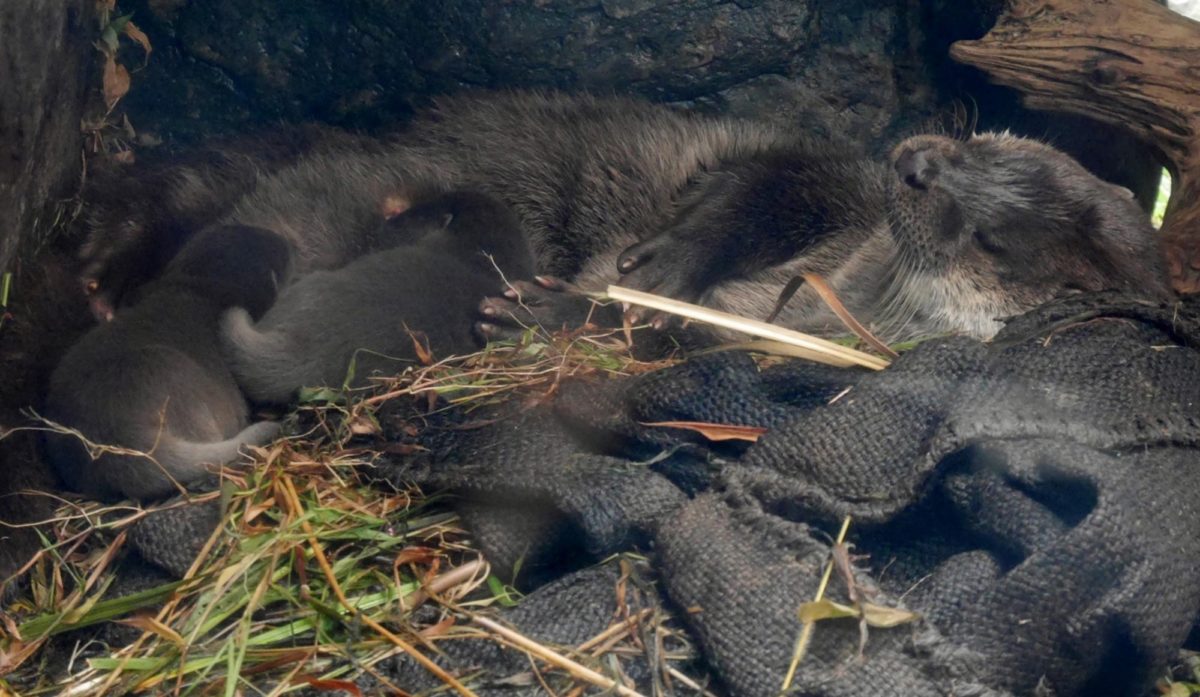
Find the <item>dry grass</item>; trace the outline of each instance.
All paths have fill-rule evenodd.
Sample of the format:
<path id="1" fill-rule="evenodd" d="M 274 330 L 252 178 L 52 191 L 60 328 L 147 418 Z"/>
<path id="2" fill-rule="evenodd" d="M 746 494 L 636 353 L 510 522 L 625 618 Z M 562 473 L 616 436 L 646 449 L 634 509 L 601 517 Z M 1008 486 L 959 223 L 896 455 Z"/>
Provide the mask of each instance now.
<path id="1" fill-rule="evenodd" d="M 512 678 L 540 684 L 550 693 L 577 697 L 587 684 L 620 694 L 637 695 L 621 678 L 620 659 L 634 654 L 652 657 L 657 683 L 705 692 L 677 666 L 693 652 L 662 648 L 691 646 L 664 616 L 646 611 L 626 615 L 588 643 L 570 648 L 542 646 L 478 613 L 513 602 L 513 591 L 493 577 L 452 514 L 418 491 L 366 486 L 362 476 L 383 458 L 417 453 L 422 421 L 438 411 L 454 408 L 466 413 L 502 402 L 524 409 L 550 399 L 566 377 L 634 374 L 664 367 L 674 361 L 640 362 L 630 355 L 621 332 L 549 335 L 530 329 L 519 343 L 493 345 L 474 355 L 435 362 L 417 346 L 423 362 L 361 394 L 325 389 L 302 392 L 300 407 L 288 419 L 293 436 L 255 452 L 252 468 L 224 473 L 222 490 L 190 500 L 221 499 L 223 521 L 183 580 L 127 594 L 109 593 L 129 526 L 148 514 L 145 509 L 62 499 L 57 518 L 41 525 L 45 548 L 29 565 L 28 591 L 5 608 L 0 635 L 0 694 L 42 695 L 165 694 L 279 695 L 302 689 L 360 694 L 352 680 L 368 674 L 383 689 L 407 695 L 378 669 L 382 662 L 404 653 L 438 678 L 446 691 L 472 696 L 471 676 L 449 676 L 432 661 L 438 640 L 495 641 L 529 655 L 530 673 Z M 816 352 L 835 364 L 886 365 L 886 361 L 803 336 L 805 355 Z M 80 644 L 81 629 L 115 621 L 129 629 L 118 642 Z M 413 610 L 431 603 L 437 608 L 417 622 Z M 617 584 L 618 606 L 626 607 L 624 584 Z"/>
<path id="2" fill-rule="evenodd" d="M 129 526 L 148 514 L 141 507 L 62 499 L 57 518 L 41 525 L 45 548 L 29 565 L 28 590 L 5 608 L 0 644 L 0 693 L 90 695 L 142 692 L 157 694 L 284 694 L 304 687 L 357 694 L 351 680 L 366 673 L 386 689 L 394 688 L 376 666 L 400 653 L 408 653 L 458 694 L 471 695 L 469 676 L 448 676 L 429 660 L 436 640 L 471 638 L 516 646 L 534 656 L 529 677 L 544 680 L 554 672 L 628 693 L 584 663 L 596 664 L 600 655 L 535 646 L 478 616 L 479 611 L 513 602 L 513 592 L 492 576 L 452 515 L 416 490 L 396 491 L 362 484 L 361 476 L 389 452 L 410 452 L 420 446 L 384 442 L 378 413 L 385 404 L 412 415 L 410 436 L 425 415 L 451 406 L 467 410 L 505 400 L 526 407 L 551 397 L 564 377 L 584 375 L 631 374 L 666 365 L 637 362 L 614 334 L 580 334 L 538 339 L 532 332 L 519 344 L 494 346 L 471 356 L 412 367 L 364 395 L 314 391 L 290 420 L 302 433 L 255 452 L 251 469 L 223 472 L 223 491 L 192 497 L 192 502 L 220 498 L 225 511 L 220 535 L 215 533 L 185 579 L 114 598 L 110 592 Z M 80 629 L 113 621 L 126 625 L 129 642 L 77 645 Z M 605 655 L 630 651 L 621 637 L 638 634 L 627 626 L 602 641 Z M 414 609 L 433 602 L 439 609 L 422 623 L 413 620 Z M 637 619 L 667 633 L 661 617 Z"/>

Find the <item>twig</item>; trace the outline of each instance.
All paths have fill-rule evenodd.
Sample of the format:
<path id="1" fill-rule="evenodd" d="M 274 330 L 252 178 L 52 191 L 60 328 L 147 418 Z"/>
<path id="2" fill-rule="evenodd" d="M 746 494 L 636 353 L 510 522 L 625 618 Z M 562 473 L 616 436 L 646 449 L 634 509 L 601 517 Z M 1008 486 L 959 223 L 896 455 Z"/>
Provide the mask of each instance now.
<path id="1" fill-rule="evenodd" d="M 470 614 L 471 621 L 493 632 L 514 645 L 564 670 L 577 679 L 582 680 L 607 690 L 612 690 L 625 697 L 643 697 L 640 693 L 561 655 L 494 621 L 478 615 Z"/>
<path id="2" fill-rule="evenodd" d="M 606 292 L 610 299 L 643 306 L 675 314 L 717 326 L 789 344 L 811 352 L 812 360 L 840 367 L 860 366 L 875 370 L 882 370 L 890 364 L 887 360 L 819 338 L 759 321 L 743 318 L 727 313 L 626 288 L 610 285 Z"/>

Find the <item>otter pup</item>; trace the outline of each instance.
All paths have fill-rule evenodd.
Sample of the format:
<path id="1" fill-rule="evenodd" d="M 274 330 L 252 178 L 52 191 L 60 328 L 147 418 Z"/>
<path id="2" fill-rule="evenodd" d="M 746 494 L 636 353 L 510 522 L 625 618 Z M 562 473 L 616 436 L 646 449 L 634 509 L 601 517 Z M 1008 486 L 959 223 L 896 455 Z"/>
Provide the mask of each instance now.
<path id="1" fill-rule="evenodd" d="M 111 318 L 115 309 L 136 301 L 135 290 L 158 275 L 192 234 L 226 216 L 232 208 L 261 177 L 293 164 L 304 155 L 327 151 L 350 152 L 365 150 L 368 140 L 327 127 L 302 125 L 280 127 L 258 135 L 208 143 L 202 148 L 174 156 L 153 153 L 131 165 L 101 164 L 88 180 L 84 224 L 89 233 L 80 250 L 80 283 L 94 317 L 103 321 Z"/>
<path id="2" fill-rule="evenodd" d="M 233 309 L 222 318 L 222 341 L 234 374 L 250 399 L 284 404 L 303 386 L 343 385 L 353 360 L 352 385 L 363 385 L 372 373 L 396 369 L 395 360 L 415 358 L 415 331 L 426 335 L 431 351 L 443 355 L 473 350 L 475 345 L 469 328 L 478 301 L 503 278 L 524 277 L 532 273 L 533 258 L 515 216 L 507 207 L 487 195 L 459 190 L 422 201 L 384 222 L 381 237 L 390 236 L 397 247 L 363 257 L 338 270 L 311 272 L 283 291 L 276 303 L 256 325 L 245 310 Z"/>
<path id="3" fill-rule="evenodd" d="M 46 405 L 47 418 L 77 430 L 92 443 L 137 451 L 148 455 L 105 452 L 94 459 L 77 437 L 55 433 L 46 436 L 46 452 L 59 475 L 71 489 L 102 499 L 126 497 L 142 501 L 167 495 L 207 473 L 206 465 L 224 464 L 236 458 L 241 446 L 268 443 L 278 431 L 278 424 L 265 421 L 248 426 L 248 407 L 222 357 L 217 335 L 220 312 L 237 305 L 261 315 L 274 300 L 276 286 L 288 269 L 288 245 L 274 233 L 259 229 L 224 226 L 207 229 L 188 242 L 158 280 L 145 287 L 136 305 L 118 311 L 111 321 L 95 327 L 68 351 L 52 374 Z"/>

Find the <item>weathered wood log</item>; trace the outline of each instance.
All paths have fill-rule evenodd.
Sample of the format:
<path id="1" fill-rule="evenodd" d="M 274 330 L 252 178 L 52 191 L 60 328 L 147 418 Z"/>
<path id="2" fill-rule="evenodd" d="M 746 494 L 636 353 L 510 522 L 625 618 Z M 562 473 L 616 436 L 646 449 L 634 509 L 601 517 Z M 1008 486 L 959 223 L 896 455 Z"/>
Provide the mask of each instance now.
<path id="1" fill-rule="evenodd" d="M 1173 189 L 1162 231 L 1163 246 L 1174 286 L 1182 293 L 1200 292 L 1200 24 L 1174 13 L 1152 0 L 1011 0 L 992 30 L 980 40 L 958 42 L 951 47 L 951 57 L 986 71 L 997 82 L 1019 90 L 1029 108 L 1072 112 L 1125 127 L 1159 151 L 1173 179 Z"/>
<path id="2" fill-rule="evenodd" d="M 45 2 L 41 0 L 3 0 L 0 4 L 0 104 L 0 271 L 8 271 L 22 241 L 46 232 L 55 216 L 51 210 L 57 199 L 69 198 L 78 187 L 83 139 L 80 128 L 95 51 L 91 44 L 98 32 L 93 25 L 92 2 Z"/>

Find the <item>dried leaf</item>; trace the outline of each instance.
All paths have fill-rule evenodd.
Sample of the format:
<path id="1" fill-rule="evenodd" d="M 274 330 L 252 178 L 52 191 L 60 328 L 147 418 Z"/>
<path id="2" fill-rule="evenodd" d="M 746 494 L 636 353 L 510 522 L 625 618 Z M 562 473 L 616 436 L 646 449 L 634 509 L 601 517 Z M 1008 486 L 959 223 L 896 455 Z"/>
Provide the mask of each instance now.
<path id="1" fill-rule="evenodd" d="M 264 501 L 247 506 L 243 518 L 243 522 L 247 524 L 251 523 L 262 514 L 274 508 L 274 501 Z"/>
<path id="2" fill-rule="evenodd" d="M 447 617 L 436 624 L 425 628 L 418 632 L 421 637 L 428 639 L 436 638 L 446 634 L 455 625 L 455 621 L 453 617 Z"/>
<path id="3" fill-rule="evenodd" d="M 886 628 L 912 623 L 920 619 L 920 614 L 907 610 L 877 605 L 867 602 L 861 604 L 863 617 L 871 627 Z"/>
<path id="4" fill-rule="evenodd" d="M 129 38 L 141 46 L 145 55 L 145 61 L 148 61 L 150 55 L 153 49 L 147 35 L 131 21 L 124 24 L 123 33 Z"/>
<path id="5" fill-rule="evenodd" d="M 130 87 L 130 77 L 128 72 L 124 67 L 116 62 L 113 56 L 106 54 L 105 64 L 103 74 L 103 91 L 106 105 L 110 109 L 127 93 Z"/>
<path id="6" fill-rule="evenodd" d="M 374 435 L 380 433 L 381 429 L 377 423 L 373 419 L 366 415 L 360 414 L 349 421 L 349 429 L 352 434 L 357 435 Z"/>
<path id="7" fill-rule="evenodd" d="M 433 365 L 434 361 L 433 357 L 426 344 L 423 333 L 419 332 L 410 332 L 414 347 L 415 354 L 420 364 L 426 366 Z"/>
<path id="8" fill-rule="evenodd" d="M 805 624 L 824 620 L 849 617 L 858 618 L 861 614 L 858 608 L 838 603 L 827 599 L 803 603 L 799 610 L 799 618 Z"/>
<path id="9" fill-rule="evenodd" d="M 897 358 L 899 354 L 876 337 L 857 320 L 841 302 L 830 286 L 825 282 L 823 278 L 815 274 L 804 274 L 803 278 L 805 282 L 812 286 L 819 296 L 834 313 L 844 325 L 865 342 L 881 354 L 890 358 Z"/>
<path id="10" fill-rule="evenodd" d="M 401 565 L 416 562 L 424 562 L 434 558 L 436 555 L 436 550 L 425 547 L 407 547 L 399 551 L 393 565 Z"/>
<path id="11" fill-rule="evenodd" d="M 118 163 L 127 165 L 135 163 L 135 158 L 134 151 L 130 150 L 123 150 L 112 155 L 113 160 Z"/>
<path id="12" fill-rule="evenodd" d="M 183 637 L 174 630 L 150 615 L 142 614 L 116 621 L 117 623 L 136 628 L 155 635 L 178 647 L 184 647 L 186 643 Z"/>
<path id="13" fill-rule="evenodd" d="M 297 678 L 297 682 L 303 682 L 315 690 L 325 692 L 337 692 L 341 691 L 346 692 L 357 697 L 362 697 L 362 692 L 353 682 L 340 680 L 324 680 L 306 676 Z"/>
<path id="14" fill-rule="evenodd" d="M 679 421 L 642 423 L 643 426 L 676 428 L 695 431 L 711 441 L 721 441 L 736 440 L 750 442 L 757 442 L 761 436 L 768 431 L 765 427 L 716 424 L 701 422 Z"/>
<path id="15" fill-rule="evenodd" d="M 864 602 L 858 607 L 838 603 L 827 599 L 805 603 L 800 606 L 799 615 L 802 622 L 807 623 L 840 618 L 864 618 L 869 626 L 880 628 L 889 628 L 917 621 L 921 617 L 917 613 L 901 609 L 882 606 Z"/>

